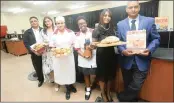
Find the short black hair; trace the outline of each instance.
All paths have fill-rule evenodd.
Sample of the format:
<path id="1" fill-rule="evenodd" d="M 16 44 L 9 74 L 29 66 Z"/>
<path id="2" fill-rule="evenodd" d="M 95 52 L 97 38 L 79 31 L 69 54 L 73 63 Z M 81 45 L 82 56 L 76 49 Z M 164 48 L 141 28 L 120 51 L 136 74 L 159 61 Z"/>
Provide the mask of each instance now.
<path id="1" fill-rule="evenodd" d="M 38 18 L 34 16 L 30 17 L 29 19 L 30 21 L 33 17 L 34 18 L 38 20 Z"/>
<path id="2" fill-rule="evenodd" d="M 78 21 L 82 19 L 86 21 L 87 22 L 86 18 L 84 16 L 81 16 L 77 17 L 76 21 L 78 24 Z"/>

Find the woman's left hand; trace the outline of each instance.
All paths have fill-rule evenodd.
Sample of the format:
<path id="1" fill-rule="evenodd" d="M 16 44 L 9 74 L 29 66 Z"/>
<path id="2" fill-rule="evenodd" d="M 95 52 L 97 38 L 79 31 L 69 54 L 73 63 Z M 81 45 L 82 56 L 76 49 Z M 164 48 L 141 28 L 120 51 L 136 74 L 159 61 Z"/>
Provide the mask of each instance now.
<path id="1" fill-rule="evenodd" d="M 91 50 L 96 49 L 97 46 L 92 44 L 90 45 L 89 46 L 89 47 Z"/>
<path id="2" fill-rule="evenodd" d="M 93 56 L 84 56 L 84 58 L 89 59 L 93 58 L 91 57 Z"/>

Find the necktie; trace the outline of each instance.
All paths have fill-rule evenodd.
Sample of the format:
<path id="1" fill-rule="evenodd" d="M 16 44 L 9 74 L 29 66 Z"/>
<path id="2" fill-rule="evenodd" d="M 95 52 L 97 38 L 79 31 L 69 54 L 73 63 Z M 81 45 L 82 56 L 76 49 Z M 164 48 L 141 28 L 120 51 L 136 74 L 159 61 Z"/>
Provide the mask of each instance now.
<path id="1" fill-rule="evenodd" d="M 135 24 L 136 20 L 132 20 L 131 23 L 132 23 L 131 28 L 131 30 L 136 30 L 136 25 Z"/>
<path id="2" fill-rule="evenodd" d="M 136 25 L 135 24 L 136 20 L 132 20 L 131 23 L 132 23 L 131 28 L 131 30 L 136 30 Z M 134 58 L 132 68 L 137 68 L 136 64 L 135 57 Z"/>

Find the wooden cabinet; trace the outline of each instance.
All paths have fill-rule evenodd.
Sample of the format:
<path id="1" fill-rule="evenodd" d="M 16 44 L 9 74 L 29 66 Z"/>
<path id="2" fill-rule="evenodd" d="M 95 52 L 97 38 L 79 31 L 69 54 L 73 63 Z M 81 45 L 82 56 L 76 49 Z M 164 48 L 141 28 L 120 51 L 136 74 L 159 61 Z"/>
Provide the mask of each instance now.
<path id="1" fill-rule="evenodd" d="M 2 43 L 2 42 L 0 42 L 0 50 L 2 50 L 2 46 L 3 48 Z"/>
<path id="2" fill-rule="evenodd" d="M 25 54 L 27 54 L 27 50 L 24 45 L 23 40 L 19 40 L 21 41 L 6 41 L 6 45 L 9 53 L 13 54 L 17 56 Z"/>
<path id="3" fill-rule="evenodd" d="M 7 53 L 8 53 L 8 52 L 5 41 L 1 39 L 1 50 L 2 50 Z"/>
<path id="4" fill-rule="evenodd" d="M 173 66 L 174 62 L 173 61 L 169 61 L 157 59 L 153 59 L 151 65 L 151 69 L 150 69 L 147 77 L 144 83 L 140 93 L 140 98 L 141 98 L 148 101 L 155 102 L 170 102 L 174 101 L 173 86 L 174 86 L 173 83 L 174 77 L 173 72 L 174 74 Z"/>
<path id="5" fill-rule="evenodd" d="M 7 48 L 8 52 L 12 54 L 15 54 L 13 53 L 14 51 L 14 46 L 12 41 L 5 41 Z"/>
<path id="6" fill-rule="evenodd" d="M 174 80 L 174 66 L 173 68 L 174 61 L 170 61 L 158 59 L 152 59 L 151 66 L 151 68 L 149 69 L 147 77 L 144 83 L 140 92 L 139 97 L 144 100 L 152 102 L 173 102 L 174 100 L 174 93 L 173 95 L 174 89 L 173 90 L 174 84 L 173 82 Z M 115 86 L 114 90 L 119 93 L 119 92 L 124 90 L 124 84 L 122 76 L 121 70 L 120 67 L 116 74 L 117 75 L 115 81 Z"/>
<path id="7" fill-rule="evenodd" d="M 113 82 L 114 86 L 113 84 L 114 87 L 111 88 L 118 93 L 124 90 L 124 83 L 122 75 L 121 68 L 119 67 L 117 67 L 116 76 L 115 80 L 113 81 L 114 83 Z"/>

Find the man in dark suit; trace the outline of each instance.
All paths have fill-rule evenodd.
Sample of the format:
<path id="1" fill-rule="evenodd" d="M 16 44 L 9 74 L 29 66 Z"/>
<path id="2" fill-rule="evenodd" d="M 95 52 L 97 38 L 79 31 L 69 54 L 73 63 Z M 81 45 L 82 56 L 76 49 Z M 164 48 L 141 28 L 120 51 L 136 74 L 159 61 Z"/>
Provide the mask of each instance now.
<path id="1" fill-rule="evenodd" d="M 127 31 L 136 30 L 146 30 L 146 48 L 144 51 L 137 53 L 136 53 L 131 50 L 126 48 L 126 45 L 122 45 L 118 46 L 118 49 L 120 53 L 121 57 L 121 64 L 122 72 L 124 83 L 124 91 L 118 94 L 117 96 L 119 101 L 127 102 L 136 101 L 137 101 L 138 94 L 146 78 L 148 69 L 150 68 L 151 58 L 152 54 L 160 44 L 160 36 L 157 31 L 154 22 L 154 18 L 142 16 L 140 14 L 139 16 L 140 6 L 138 1 L 129 1 L 126 8 L 126 12 L 128 13 L 128 17 L 125 19 L 119 22 L 118 22 L 117 26 L 118 36 L 119 37 L 121 41 L 126 41 L 126 35 Z"/>
<path id="2" fill-rule="evenodd" d="M 30 46 L 38 42 L 40 42 L 41 38 L 40 30 L 41 32 L 42 28 L 40 27 L 39 26 L 38 18 L 33 16 L 34 17 L 30 17 L 29 22 L 30 20 L 31 28 L 25 31 L 24 36 L 24 44 L 28 51 L 31 55 L 31 57 L 32 63 L 36 72 L 38 78 L 39 84 L 38 82 L 38 87 L 42 86 L 43 82 L 44 82 L 44 78 L 42 70 L 42 58 L 41 54 L 39 54 L 31 49 Z"/>

